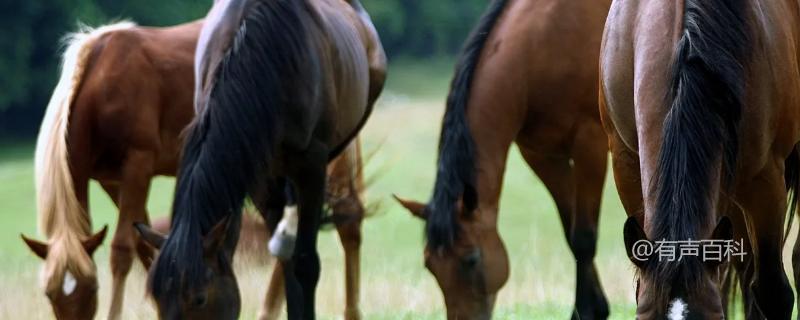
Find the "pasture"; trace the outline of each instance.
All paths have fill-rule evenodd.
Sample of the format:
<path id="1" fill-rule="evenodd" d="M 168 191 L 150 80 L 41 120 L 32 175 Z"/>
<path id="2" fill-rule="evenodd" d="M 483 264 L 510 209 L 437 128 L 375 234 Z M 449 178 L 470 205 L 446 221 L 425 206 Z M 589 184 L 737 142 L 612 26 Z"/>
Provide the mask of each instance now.
<path id="1" fill-rule="evenodd" d="M 380 211 L 365 221 L 363 230 L 361 307 L 365 319 L 444 319 L 444 305 L 435 280 L 424 268 L 422 258 L 422 222 L 412 217 L 391 199 L 391 194 L 427 201 L 433 184 L 439 128 L 453 62 L 447 58 L 426 61 L 399 61 L 391 65 L 388 86 L 362 135 L 365 155 L 377 150 L 367 163 L 366 176 L 377 177 L 366 193 L 368 202 L 380 202 Z M 504 184 L 500 214 L 500 229 L 511 259 L 511 276 L 497 299 L 495 319 L 567 319 L 573 304 L 575 266 L 564 237 L 553 201 L 537 177 L 530 172 L 515 149 L 512 149 Z M 33 143 L 5 142 L 0 145 L 0 286 L 0 318 L 48 319 L 52 317 L 50 307 L 38 284 L 39 259 L 32 255 L 19 239 L 20 232 L 37 237 L 32 164 Z M 596 262 L 604 289 L 611 304 L 612 319 L 630 319 L 634 313 L 634 281 L 633 268 L 624 252 L 622 230 L 625 214 L 618 199 L 609 168 L 603 200 Z M 342 252 L 335 232 L 323 230 L 319 242 L 323 270 L 317 294 L 317 309 L 321 319 L 339 319 L 344 304 Z M 243 299 L 242 319 L 254 319 L 266 289 L 270 268 L 239 259 L 237 263 L 237 275 Z M 154 311 L 144 292 L 145 273 L 138 261 L 128 281 L 123 319 L 155 319 Z M 90 200 L 93 226 L 96 231 L 106 223 L 113 231 L 117 215 L 112 203 L 96 183 L 92 183 Z M 148 207 L 152 218 L 167 215 L 171 204 L 174 180 L 160 177 L 154 183 L 150 193 Z M 100 274 L 100 303 L 97 317 L 104 317 L 108 309 L 111 276 L 108 267 L 108 239 L 95 256 Z"/>

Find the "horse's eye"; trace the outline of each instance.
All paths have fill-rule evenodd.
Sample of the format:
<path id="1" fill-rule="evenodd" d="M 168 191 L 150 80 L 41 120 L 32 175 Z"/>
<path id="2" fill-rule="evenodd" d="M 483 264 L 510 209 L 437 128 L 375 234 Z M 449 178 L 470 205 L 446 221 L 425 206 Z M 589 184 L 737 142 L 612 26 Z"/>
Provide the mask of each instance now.
<path id="1" fill-rule="evenodd" d="M 480 263 L 481 259 L 481 254 L 480 249 L 476 248 L 468 254 L 462 257 L 461 259 L 461 263 L 465 268 L 472 269 L 476 267 Z"/>

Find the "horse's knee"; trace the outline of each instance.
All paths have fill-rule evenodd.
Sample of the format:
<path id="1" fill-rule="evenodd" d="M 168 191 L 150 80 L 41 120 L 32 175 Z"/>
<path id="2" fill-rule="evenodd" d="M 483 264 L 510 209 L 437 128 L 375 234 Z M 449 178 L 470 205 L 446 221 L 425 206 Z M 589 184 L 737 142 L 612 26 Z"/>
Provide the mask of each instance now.
<path id="1" fill-rule="evenodd" d="M 578 262 L 591 262 L 596 253 L 597 232 L 593 229 L 587 228 L 576 228 L 573 233 L 571 243 L 572 250 Z"/>

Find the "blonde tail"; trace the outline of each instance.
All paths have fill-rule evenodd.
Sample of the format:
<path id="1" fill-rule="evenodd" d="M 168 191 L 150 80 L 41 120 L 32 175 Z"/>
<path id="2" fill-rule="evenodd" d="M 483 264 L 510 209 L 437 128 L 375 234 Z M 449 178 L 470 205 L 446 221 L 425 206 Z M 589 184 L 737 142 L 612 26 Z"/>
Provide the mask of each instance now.
<path id="1" fill-rule="evenodd" d="M 136 25 L 127 21 L 93 29 L 81 26 L 81 31 L 67 36 L 65 42 L 67 46 L 63 56 L 61 75 L 47 108 L 37 141 L 35 156 L 35 179 L 37 194 L 38 225 L 41 232 L 49 239 L 55 231 L 61 228 L 68 228 L 84 235 L 90 235 L 91 227 L 75 194 L 69 163 L 66 138 L 71 105 L 84 73 L 94 42 L 104 34 L 118 30 L 131 28 Z"/>

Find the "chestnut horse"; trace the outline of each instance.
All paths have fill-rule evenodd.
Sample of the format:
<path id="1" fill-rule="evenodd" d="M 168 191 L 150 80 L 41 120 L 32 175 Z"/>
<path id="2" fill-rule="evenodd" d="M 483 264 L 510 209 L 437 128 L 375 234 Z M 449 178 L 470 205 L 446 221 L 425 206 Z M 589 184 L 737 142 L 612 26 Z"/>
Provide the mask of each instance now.
<path id="1" fill-rule="evenodd" d="M 98 181 L 120 210 L 116 230 L 111 246 L 112 296 L 108 319 L 119 319 L 122 310 L 125 281 L 136 253 L 145 266 L 149 266 L 153 256 L 153 250 L 139 239 L 131 225 L 136 221 L 147 221 L 146 200 L 151 178 L 155 175 L 171 175 L 175 173 L 181 142 L 178 135 L 193 117 L 191 79 L 193 55 L 201 25 L 200 21 L 169 28 L 139 28 L 130 23 L 121 23 L 71 35 L 64 57 L 61 77 L 48 106 L 37 143 L 35 162 L 39 229 L 48 239 L 46 243 L 23 238 L 33 252 L 45 261 L 43 276 L 46 293 L 57 319 L 92 319 L 96 311 L 98 282 L 92 254 L 104 239 L 105 229 L 92 236 L 88 204 L 89 179 Z"/>
<path id="2" fill-rule="evenodd" d="M 289 203 L 288 213 L 299 211 L 297 241 L 293 256 L 283 262 L 288 314 L 291 319 L 313 319 L 316 286 L 320 269 L 316 243 L 325 194 L 326 164 L 346 147 L 366 122 L 385 79 L 385 56 L 371 21 L 357 0 L 222 0 L 216 2 L 206 18 L 199 40 L 195 63 L 195 105 L 198 115 L 187 130 L 173 206 L 171 233 L 164 239 L 143 224 L 136 225 L 146 240 L 161 250 L 149 273 L 148 290 L 162 319 L 238 319 L 241 298 L 230 261 L 236 246 L 245 196 L 249 196 L 261 212 L 280 212 Z"/>
<path id="3" fill-rule="evenodd" d="M 59 88 L 65 91 L 67 84 L 76 87 L 75 97 L 97 97 L 113 92 L 109 97 L 102 99 L 74 98 L 70 106 L 57 89 L 50 112 L 70 112 L 72 119 L 87 119 L 92 116 L 84 113 L 92 112 L 102 115 L 95 120 L 90 141 L 80 141 L 83 137 L 66 135 L 60 138 L 52 130 L 61 129 L 49 123 L 43 124 L 41 141 L 37 161 L 44 164 L 39 170 L 64 170 L 95 167 L 89 178 L 97 179 L 120 209 L 120 221 L 130 221 L 130 212 L 144 212 L 150 179 L 156 175 L 174 176 L 180 144 L 179 132 L 190 122 L 194 114 L 192 107 L 193 56 L 202 22 L 198 21 L 172 28 L 146 28 L 127 23 L 103 27 L 73 36 L 74 41 L 65 55 L 65 80 L 75 83 L 62 83 Z M 59 239 L 83 234 L 70 228 L 70 223 L 52 227 L 56 236 L 48 237 L 50 245 L 23 237 L 32 251 L 46 261 L 46 289 L 56 317 L 60 319 L 82 319 L 94 317 L 95 310 L 86 306 L 96 306 L 96 294 L 90 288 L 98 286 L 93 261 L 83 259 L 82 250 L 90 255 L 103 240 L 104 232 L 84 241 L 84 249 L 63 247 L 72 242 Z M 345 311 L 346 319 L 358 318 L 360 224 L 365 213 L 360 196 L 363 186 L 360 146 L 355 141 L 329 167 L 328 193 L 337 195 L 328 201 L 337 222 L 336 226 L 345 249 L 347 305 Z M 41 179 L 39 201 L 50 201 L 49 206 L 65 208 L 78 202 L 81 211 L 40 210 L 40 214 L 49 213 L 47 217 L 40 217 L 40 222 L 52 223 L 85 217 L 88 224 L 85 188 Z M 112 248 L 112 269 L 114 281 L 110 318 L 118 318 L 121 313 L 125 276 L 130 267 L 132 250 L 122 250 L 131 242 L 129 230 L 119 230 Z M 68 167 L 59 166 L 61 154 L 51 152 L 52 158 L 44 158 L 47 154 L 43 148 L 61 147 L 47 144 L 64 142 L 67 136 L 71 144 L 83 144 L 98 155 L 67 151 Z M 102 67 L 94 67 L 82 71 L 85 75 L 76 78 L 67 70 L 72 66 L 108 66 L 120 59 L 123 52 L 135 52 L 137 58 L 115 65 L 117 72 L 111 73 Z M 150 153 L 158 163 L 134 163 L 118 160 L 137 150 Z M 280 307 L 278 292 L 282 287 L 268 292 L 265 304 Z M 64 132 L 80 131 L 77 120 L 68 121 L 66 114 L 58 119 L 65 122 Z M 151 259 L 149 246 L 138 246 L 141 260 L 147 268 Z M 125 138 L 111 135 L 120 133 L 102 126 L 113 122 L 131 135 Z M 88 179 L 79 175 L 77 170 L 61 172 L 73 180 L 88 184 Z M 55 198 L 55 191 L 67 193 L 74 187 L 73 194 L 81 194 L 82 201 L 75 197 Z M 154 79 L 159 79 L 158 86 L 151 91 L 141 90 Z M 76 61 L 79 50 L 96 50 L 84 56 L 85 61 Z M 132 170 L 136 166 L 146 165 L 161 168 L 157 170 Z M 42 176 L 49 179 L 62 177 L 58 175 Z M 263 314 L 279 314 L 277 309 Z M 184 76 L 165 76 L 169 72 Z M 49 189 L 57 185 L 65 190 Z M 65 215 L 59 218 L 52 216 L 57 213 Z M 140 119 L 133 123 L 125 119 Z M 128 178 L 122 179 L 124 169 Z M 140 181 L 139 187 L 130 183 Z M 280 268 L 272 271 L 280 275 Z M 86 269 L 78 268 L 86 263 Z"/>
<path id="4" fill-rule="evenodd" d="M 601 32 L 610 1 L 590 0 L 494 0 L 468 40 L 459 60 L 448 99 L 440 138 L 436 182 L 429 204 L 400 200 L 415 215 L 426 220 L 427 242 L 424 254 L 426 267 L 435 277 L 443 293 L 449 319 L 489 319 L 497 294 L 508 278 L 508 257 L 497 229 L 499 199 L 508 152 L 512 143 L 516 143 L 529 167 L 538 175 L 554 199 L 559 212 L 565 235 L 577 263 L 574 318 L 585 319 L 607 318 L 609 310 L 593 261 L 596 248 L 598 218 L 607 161 L 607 143 L 599 118 L 597 100 L 597 56 L 600 46 Z"/>
<path id="5" fill-rule="evenodd" d="M 676 1 L 614 1 L 609 15 L 601 53 L 602 117 L 611 145 L 615 178 L 620 195 L 629 217 L 624 230 L 626 248 L 639 272 L 637 291 L 637 318 L 642 319 L 720 319 L 725 318 L 721 281 L 722 261 L 709 261 L 697 256 L 685 256 L 675 262 L 654 255 L 633 255 L 634 244 L 640 241 L 660 240 L 675 241 L 697 239 L 744 240 L 745 259 L 733 258 L 733 266 L 739 273 L 748 318 L 789 319 L 792 313 L 793 293 L 785 272 L 781 255 L 787 206 L 787 194 L 798 188 L 798 153 L 795 147 L 800 139 L 800 79 L 797 67 L 800 60 L 800 8 L 796 0 L 680 0 Z M 787 207 L 796 208 L 795 196 Z"/>

